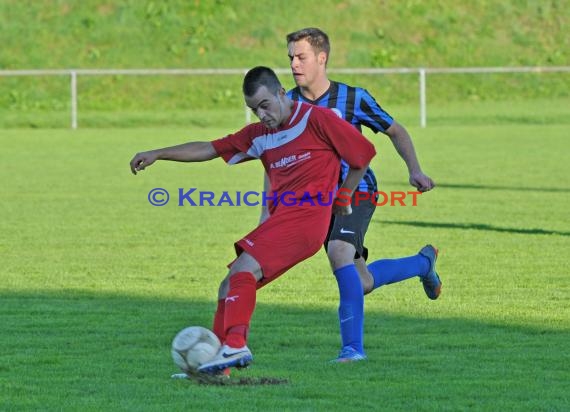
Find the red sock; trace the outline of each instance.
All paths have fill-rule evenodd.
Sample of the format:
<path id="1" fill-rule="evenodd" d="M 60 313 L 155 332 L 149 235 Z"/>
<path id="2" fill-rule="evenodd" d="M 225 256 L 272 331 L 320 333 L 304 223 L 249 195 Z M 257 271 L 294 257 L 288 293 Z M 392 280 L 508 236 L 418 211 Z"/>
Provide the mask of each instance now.
<path id="1" fill-rule="evenodd" d="M 212 329 L 215 335 L 219 338 L 221 342 L 224 342 L 225 338 L 224 320 L 225 304 L 225 298 L 218 300 L 217 308 L 214 316 L 213 325 Z"/>
<path id="2" fill-rule="evenodd" d="M 247 333 L 249 329 L 250 320 L 254 312 L 256 300 L 256 280 L 251 272 L 238 272 L 230 277 L 230 287 L 225 301 L 224 324 L 226 335 L 225 343 L 231 347 L 237 348 L 245 346 L 247 341 Z"/>

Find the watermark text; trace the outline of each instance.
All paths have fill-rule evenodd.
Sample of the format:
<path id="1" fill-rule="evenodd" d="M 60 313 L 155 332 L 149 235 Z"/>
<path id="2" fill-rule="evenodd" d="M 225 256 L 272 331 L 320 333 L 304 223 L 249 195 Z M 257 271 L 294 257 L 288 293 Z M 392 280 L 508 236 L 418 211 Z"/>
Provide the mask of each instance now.
<path id="1" fill-rule="evenodd" d="M 270 204 L 281 204 L 285 206 L 330 206 L 334 203 L 339 206 L 357 206 L 364 202 L 370 202 L 377 207 L 390 206 L 417 206 L 417 197 L 423 193 L 417 191 L 363 192 L 357 191 L 351 197 L 349 189 L 342 188 L 335 192 L 315 193 L 305 192 L 301 193 L 290 191 L 280 193 L 276 192 L 238 191 L 224 191 L 218 192 L 203 190 L 196 188 L 178 188 L 176 199 L 178 206 L 206 207 L 227 206 L 266 206 Z M 170 202 L 170 194 L 165 188 L 155 188 L 150 190 L 147 197 L 150 204 L 154 206 L 163 206 Z"/>

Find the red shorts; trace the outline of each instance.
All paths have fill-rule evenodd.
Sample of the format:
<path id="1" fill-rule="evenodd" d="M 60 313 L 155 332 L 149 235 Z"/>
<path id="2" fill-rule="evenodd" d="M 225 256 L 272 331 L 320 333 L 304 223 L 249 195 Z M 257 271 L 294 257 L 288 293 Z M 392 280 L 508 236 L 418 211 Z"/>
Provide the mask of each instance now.
<path id="1" fill-rule="evenodd" d="M 258 283 L 258 289 L 275 279 L 292 267 L 318 252 L 326 237 L 331 215 L 331 207 L 308 206 L 279 206 L 268 219 L 251 232 L 235 243 L 236 252 L 238 256 L 244 251 L 254 257 L 260 265 L 264 276 Z"/>

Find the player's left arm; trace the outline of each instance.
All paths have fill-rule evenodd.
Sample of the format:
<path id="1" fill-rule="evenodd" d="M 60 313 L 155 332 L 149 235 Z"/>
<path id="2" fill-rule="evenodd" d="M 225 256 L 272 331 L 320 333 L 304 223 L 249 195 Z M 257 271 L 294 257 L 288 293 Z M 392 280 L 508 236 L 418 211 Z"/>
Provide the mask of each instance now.
<path id="1" fill-rule="evenodd" d="M 410 184 L 422 192 L 429 191 L 435 187 L 435 183 L 430 177 L 423 173 L 418 160 L 412 140 L 405 127 L 394 121 L 385 131 L 391 140 L 396 150 L 407 166 L 409 174 L 409 180 Z"/>

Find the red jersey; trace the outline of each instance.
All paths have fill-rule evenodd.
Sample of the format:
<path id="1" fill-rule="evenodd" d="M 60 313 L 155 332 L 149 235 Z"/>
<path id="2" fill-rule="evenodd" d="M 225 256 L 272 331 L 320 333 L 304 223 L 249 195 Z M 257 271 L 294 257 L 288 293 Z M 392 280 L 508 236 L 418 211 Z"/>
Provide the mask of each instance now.
<path id="1" fill-rule="evenodd" d="M 353 168 L 361 168 L 367 165 L 376 153 L 373 145 L 357 130 L 329 109 L 311 105 L 301 102 L 294 102 L 291 115 L 284 125 L 276 129 L 269 129 L 260 122 L 249 125 L 237 132 L 212 142 L 217 153 L 229 164 L 235 164 L 246 160 L 261 159 L 271 184 L 271 190 L 281 195 L 287 192 L 294 192 L 299 200 L 307 193 L 314 197 L 320 195 L 327 199 L 337 188 L 341 157 Z"/>

